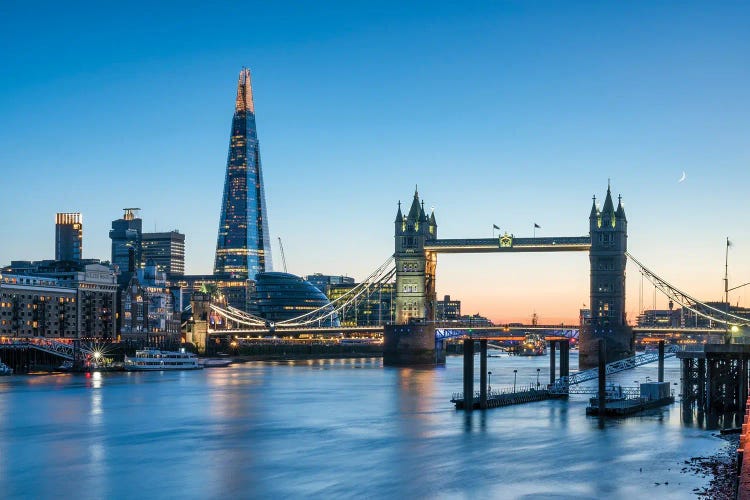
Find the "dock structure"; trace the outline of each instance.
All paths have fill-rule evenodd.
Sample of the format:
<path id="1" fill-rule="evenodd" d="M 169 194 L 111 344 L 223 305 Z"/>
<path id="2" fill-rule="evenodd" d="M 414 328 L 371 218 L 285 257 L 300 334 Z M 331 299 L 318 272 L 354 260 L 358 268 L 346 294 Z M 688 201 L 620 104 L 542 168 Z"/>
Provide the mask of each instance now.
<path id="1" fill-rule="evenodd" d="M 487 381 L 487 360 L 488 338 L 468 338 L 463 340 L 463 393 L 455 394 L 451 400 L 455 405 L 456 409 L 471 411 L 475 409 L 485 409 L 543 400 L 552 398 L 557 399 L 567 397 L 567 393 L 563 393 L 531 386 L 518 391 L 489 393 Z M 556 346 L 559 346 L 560 356 L 560 377 L 569 377 L 569 342 L 565 340 L 550 340 L 550 381 L 553 385 L 556 380 Z M 475 394 L 474 387 L 474 365 L 475 343 L 479 343 L 480 367 L 480 390 Z M 468 399 L 465 395 L 471 395 Z"/>
<path id="2" fill-rule="evenodd" d="M 750 344 L 703 344 L 699 349 L 679 352 L 676 357 L 681 360 L 682 380 L 682 395 L 683 407 L 696 408 L 700 412 L 711 414 L 723 414 L 743 411 L 748 397 L 748 370 L 750 358 Z"/>
<path id="3" fill-rule="evenodd" d="M 739 443 L 737 451 L 737 494 L 736 498 L 739 500 L 750 500 L 750 398 L 745 403 L 744 415 Z M 748 451 L 747 455 L 745 452 L 746 448 Z"/>

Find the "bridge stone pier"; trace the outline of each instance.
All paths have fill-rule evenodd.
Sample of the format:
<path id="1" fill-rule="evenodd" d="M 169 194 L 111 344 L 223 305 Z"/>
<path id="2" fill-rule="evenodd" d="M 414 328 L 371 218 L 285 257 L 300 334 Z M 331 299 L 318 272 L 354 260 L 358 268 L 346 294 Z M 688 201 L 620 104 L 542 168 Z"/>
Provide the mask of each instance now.
<path id="1" fill-rule="evenodd" d="M 400 202 L 394 223 L 396 280 L 395 289 L 395 322 L 384 328 L 384 365 L 433 365 L 445 362 L 442 340 L 435 339 L 435 319 L 436 297 L 435 280 L 438 253 L 481 253 L 589 251 L 591 271 L 590 292 L 591 315 L 581 319 L 579 369 L 597 366 L 599 357 L 598 339 L 606 339 L 606 362 L 616 361 L 634 355 L 633 331 L 626 323 L 625 310 L 625 273 L 627 242 L 627 222 L 621 200 L 615 209 L 609 186 L 602 210 L 597 209 L 595 198 L 589 218 L 589 235 L 568 237 L 518 238 L 506 233 L 496 238 L 452 239 L 438 239 L 434 212 L 428 216 L 416 190 L 408 213 L 403 215 Z"/>

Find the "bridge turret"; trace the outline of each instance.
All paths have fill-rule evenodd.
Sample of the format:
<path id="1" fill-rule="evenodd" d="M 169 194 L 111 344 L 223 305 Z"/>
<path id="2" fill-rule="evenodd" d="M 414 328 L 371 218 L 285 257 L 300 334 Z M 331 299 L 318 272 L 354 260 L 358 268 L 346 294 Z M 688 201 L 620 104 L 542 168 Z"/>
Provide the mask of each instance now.
<path id="1" fill-rule="evenodd" d="M 427 241 L 436 239 L 437 229 L 434 213 L 428 217 L 424 209 L 424 204 L 419 197 L 418 191 L 415 187 L 413 202 L 405 218 L 401 212 L 400 203 L 395 223 L 395 247 L 394 258 L 396 270 L 395 289 L 395 324 L 386 326 L 384 337 L 384 364 L 417 364 L 434 363 L 443 356 L 436 349 L 433 319 L 436 300 L 435 283 L 436 253 L 424 250 Z"/>
<path id="2" fill-rule="evenodd" d="M 615 214 L 616 220 L 617 218 L 618 223 L 627 223 L 627 220 L 622 202 L 622 195 L 618 196 L 618 205 Z"/>
<path id="3" fill-rule="evenodd" d="M 627 244 L 627 222 L 620 197 L 617 209 L 615 209 L 609 184 L 601 212 L 597 209 L 594 201 L 590 214 L 590 236 L 591 240 L 590 255 L 590 297 L 591 317 L 582 327 L 581 348 L 579 362 L 581 368 L 596 366 L 598 361 L 597 340 L 605 337 L 607 345 L 607 362 L 615 361 L 631 355 L 633 351 L 633 342 L 632 331 L 626 322 L 625 307 L 625 275 Z"/>
<path id="4" fill-rule="evenodd" d="M 596 230 L 599 224 L 600 216 L 600 212 L 597 206 L 596 201 L 596 196 L 592 196 L 592 206 L 589 219 L 590 227 L 590 233 Z"/>
<path id="5" fill-rule="evenodd" d="M 395 234 L 398 234 L 404 232 L 406 226 L 404 217 L 401 210 L 401 201 L 399 200 L 398 204 L 398 208 L 395 220 L 394 222 L 395 226 Z"/>

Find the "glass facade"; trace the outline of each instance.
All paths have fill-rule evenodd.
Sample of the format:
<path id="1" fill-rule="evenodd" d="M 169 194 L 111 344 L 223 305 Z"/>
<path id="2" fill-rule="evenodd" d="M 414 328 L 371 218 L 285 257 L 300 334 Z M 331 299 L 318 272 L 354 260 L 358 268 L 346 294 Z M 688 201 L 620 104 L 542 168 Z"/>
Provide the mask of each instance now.
<path id="1" fill-rule="evenodd" d="M 140 262 L 141 257 L 142 219 L 136 215 L 139 209 L 135 208 L 125 208 L 123 218 L 112 221 L 110 233 L 109 234 L 112 241 L 111 250 L 111 263 L 118 267 L 120 274 L 129 271 L 129 259 L 130 249 L 132 248 L 134 252 L 134 263 L 136 268 Z"/>
<path id="2" fill-rule="evenodd" d="M 153 261 L 159 271 L 167 272 L 168 277 L 178 277 L 184 275 L 185 265 L 185 235 L 175 230 L 170 232 L 148 233 L 143 233 L 141 242 L 142 246 L 142 259 L 144 265 L 150 260 L 154 260 Z"/>
<path id="3" fill-rule="evenodd" d="M 340 321 L 343 326 L 366 326 L 383 325 L 395 319 L 394 283 L 385 283 L 379 289 L 363 295 L 357 300 L 341 311 Z M 350 283 L 348 284 L 333 284 L 328 286 L 328 298 L 332 301 L 339 299 L 358 285 Z"/>
<path id="4" fill-rule="evenodd" d="M 248 312 L 274 322 L 291 319 L 330 304 L 328 298 L 312 284 L 295 275 L 278 272 L 267 272 L 257 274 L 254 288 L 249 292 Z M 335 314 L 321 322 L 320 326 L 340 326 L 338 318 Z"/>
<path id="5" fill-rule="evenodd" d="M 267 215 L 256 127 L 250 71 L 243 67 L 239 77 L 235 110 L 233 118 L 219 226 L 214 270 L 214 274 L 241 279 L 245 278 L 254 279 L 256 274 L 272 269 Z"/>

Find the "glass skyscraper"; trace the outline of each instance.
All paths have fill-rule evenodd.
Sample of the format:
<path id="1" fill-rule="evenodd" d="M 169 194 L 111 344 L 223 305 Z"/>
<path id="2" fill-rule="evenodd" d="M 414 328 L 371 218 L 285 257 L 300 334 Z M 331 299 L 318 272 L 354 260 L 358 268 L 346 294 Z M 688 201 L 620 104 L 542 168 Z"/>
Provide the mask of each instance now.
<path id="1" fill-rule="evenodd" d="M 256 127 L 250 70 L 243 68 L 239 76 L 235 109 L 232 124 L 227 166 L 218 233 L 214 271 L 214 275 L 243 279 L 254 279 L 257 273 L 272 270 L 269 232 Z"/>

